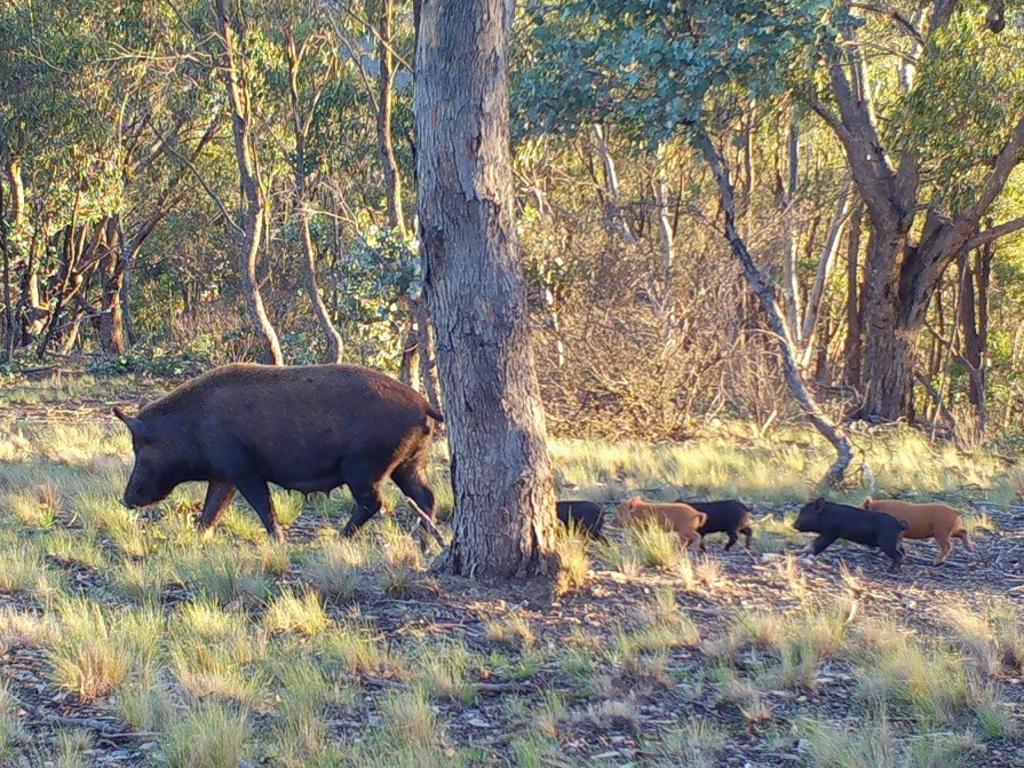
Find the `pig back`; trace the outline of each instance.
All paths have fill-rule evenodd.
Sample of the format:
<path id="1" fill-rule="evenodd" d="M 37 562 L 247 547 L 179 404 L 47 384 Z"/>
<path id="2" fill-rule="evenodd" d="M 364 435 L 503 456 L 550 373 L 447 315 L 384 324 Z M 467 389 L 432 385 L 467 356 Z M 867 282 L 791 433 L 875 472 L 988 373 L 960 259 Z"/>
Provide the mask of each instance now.
<path id="1" fill-rule="evenodd" d="M 417 392 L 384 374 L 363 367 L 348 365 L 281 367 L 250 364 L 235 364 L 220 367 L 183 385 L 141 412 L 140 417 L 149 420 L 157 418 L 166 426 L 190 434 L 192 449 L 215 471 L 222 467 L 244 464 L 246 472 L 254 472 L 273 482 L 294 481 L 338 473 L 341 462 L 359 457 L 374 464 L 394 464 L 414 454 L 431 435 L 434 421 L 441 418 Z"/>

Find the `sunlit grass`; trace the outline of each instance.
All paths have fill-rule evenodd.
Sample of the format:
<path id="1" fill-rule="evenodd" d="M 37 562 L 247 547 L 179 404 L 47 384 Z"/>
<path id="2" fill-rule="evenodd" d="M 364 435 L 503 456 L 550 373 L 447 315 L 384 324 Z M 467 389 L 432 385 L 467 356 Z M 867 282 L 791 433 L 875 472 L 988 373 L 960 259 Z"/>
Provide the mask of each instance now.
<path id="1" fill-rule="evenodd" d="M 146 669 L 156 661 L 163 628 L 163 618 L 152 611 L 144 609 L 128 612 L 112 617 L 96 605 L 79 598 L 64 602 L 60 608 L 61 623 L 59 638 L 49 652 L 52 668 L 52 677 L 55 684 L 75 693 L 85 701 L 106 696 L 116 690 L 131 673 Z"/>
<path id="2" fill-rule="evenodd" d="M 19 750 L 20 746 L 27 741 L 28 735 L 18 714 L 19 707 L 16 699 L 5 683 L 0 682 L 0 762 L 5 764 L 12 759 Z"/>
<path id="3" fill-rule="evenodd" d="M 573 537 L 558 542 L 563 566 L 557 604 L 586 619 L 557 633 L 534 605 L 473 598 L 476 619 L 455 629 L 428 569 L 437 548 L 426 553 L 393 516 L 377 518 L 351 540 L 337 535 L 352 503 L 347 492 L 319 500 L 273 491 L 283 524 L 302 516 L 324 516 L 322 533 L 310 542 L 304 527 L 284 546 L 270 545 L 255 512 L 239 500 L 213 536 L 199 536 L 194 524 L 204 487 L 188 483 L 154 508 L 131 512 L 119 503 L 132 456 L 127 432 L 111 418 L 71 424 L 28 424 L 0 431 L 0 593 L 0 655 L 43 660 L 43 696 L 60 695 L 64 708 L 82 699 L 158 744 L 150 758 L 168 766 L 308 766 L 464 766 L 489 764 L 489 748 L 464 746 L 466 717 L 490 722 L 472 737 L 497 738 L 502 758 L 523 766 L 575 765 L 581 758 L 575 728 L 635 731 L 637 764 L 713 767 L 728 758 L 723 743 L 778 729 L 781 740 L 800 738 L 799 760 L 811 766 L 892 757 L 897 768 L 949 768 L 982 763 L 986 742 L 1020 738 L 1015 710 L 1005 705 L 1024 664 L 1020 611 L 1007 599 L 932 614 L 927 633 L 860 616 L 842 592 L 858 596 L 867 612 L 879 615 L 871 576 L 844 572 L 828 586 L 790 556 L 756 564 L 782 588 L 783 609 L 767 600 L 736 599 L 735 569 L 748 563 L 714 551 L 706 558 L 683 552 L 674 533 L 653 528 L 636 532 L 611 526 L 608 546 Z M 744 498 L 755 506 L 755 552 L 790 550 L 808 539 L 791 528 L 792 514 L 829 461 L 829 451 L 804 430 L 779 429 L 766 441 L 730 428 L 690 443 L 657 446 L 552 440 L 559 481 L 574 484 L 573 497 L 617 502 L 641 488 L 649 498 L 673 500 L 680 495 Z M 985 539 L 999 514 L 974 513 L 954 493 L 1005 501 L 1024 488 L 1003 464 L 902 434 L 864 439 L 878 489 L 943 497 L 965 509 L 964 524 Z M 64 730 L 48 743 L 27 743 L 24 720 L 9 692 L 0 691 L 0 764 L 85 765 L 109 745 Z M 804 728 L 787 703 L 800 699 L 799 713 L 810 717 L 839 669 L 853 714 L 870 716 L 864 733 L 834 719 Z M 717 701 L 728 710 L 720 723 L 692 718 L 685 708 L 650 730 L 647 707 L 665 691 Z M 440 446 L 432 468 L 441 516 L 452 505 Z M 523 694 L 489 691 L 488 682 L 516 686 Z M 837 497 L 858 503 L 867 489 L 855 488 Z M 884 730 L 899 722 L 899 739 Z"/>
<path id="4" fill-rule="evenodd" d="M 536 635 L 528 618 L 520 613 L 513 613 L 506 616 L 485 621 L 485 627 L 487 638 L 495 643 L 516 648 L 530 648 L 536 641 Z"/>
<path id="5" fill-rule="evenodd" d="M 217 701 L 203 701 L 193 706 L 180 718 L 175 719 L 164 732 L 162 744 L 167 763 L 172 768 L 237 768 L 250 742 L 251 726 L 245 714 L 233 705 Z"/>
<path id="6" fill-rule="evenodd" d="M 306 592 L 300 595 L 286 589 L 271 601 L 264 617 L 264 625 L 272 632 L 293 632 L 308 636 L 316 635 L 326 630 L 330 622 L 317 596 L 311 592 Z"/>

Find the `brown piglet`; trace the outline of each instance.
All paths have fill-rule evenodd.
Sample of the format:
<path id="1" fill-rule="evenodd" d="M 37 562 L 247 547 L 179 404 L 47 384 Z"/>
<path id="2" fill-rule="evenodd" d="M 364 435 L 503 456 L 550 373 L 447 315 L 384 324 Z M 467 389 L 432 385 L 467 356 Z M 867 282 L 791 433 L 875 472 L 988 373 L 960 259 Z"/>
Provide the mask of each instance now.
<path id="1" fill-rule="evenodd" d="M 933 538 L 941 549 L 933 564 L 938 565 L 945 561 L 953 549 L 951 538 L 960 538 L 968 550 L 973 550 L 968 531 L 961 526 L 961 512 L 947 504 L 939 503 L 915 503 L 891 499 L 874 500 L 869 497 L 863 503 L 864 509 L 888 514 L 907 523 L 908 527 L 904 535 L 904 539 L 922 539 Z"/>
<path id="2" fill-rule="evenodd" d="M 655 503 L 645 502 L 641 497 L 636 496 L 620 504 L 617 509 L 617 520 L 627 526 L 649 521 L 676 532 L 684 549 L 692 544 L 699 545 L 701 541 L 700 528 L 707 522 L 707 515 L 684 503 Z"/>

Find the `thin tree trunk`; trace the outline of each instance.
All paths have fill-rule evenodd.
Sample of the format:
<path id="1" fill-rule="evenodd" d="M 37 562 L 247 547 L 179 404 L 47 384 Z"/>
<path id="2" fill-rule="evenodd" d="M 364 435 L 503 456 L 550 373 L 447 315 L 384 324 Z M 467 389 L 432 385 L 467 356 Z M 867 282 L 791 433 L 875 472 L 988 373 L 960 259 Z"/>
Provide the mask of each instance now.
<path id="1" fill-rule="evenodd" d="M 234 24 L 227 14 L 224 0 L 215 0 L 218 30 L 222 47 L 221 71 L 225 84 L 232 121 L 236 157 L 242 190 L 241 245 L 239 262 L 243 292 L 253 330 L 264 345 L 266 357 L 275 365 L 282 365 L 284 361 L 279 340 L 265 308 L 256 274 L 256 268 L 263 231 L 265 202 L 251 137 L 251 124 L 250 93 L 245 72 L 244 54 L 240 52 Z"/>
<path id="2" fill-rule="evenodd" d="M 851 217 L 847 256 L 847 327 L 846 344 L 844 354 L 845 380 L 848 385 L 858 391 L 861 385 L 861 305 L 859 295 L 859 280 L 858 269 L 860 250 L 863 207 L 858 203 Z"/>
<path id="3" fill-rule="evenodd" d="M 104 252 L 99 264 L 101 291 L 99 330 L 101 348 L 106 355 L 122 356 L 126 351 L 121 304 L 124 262 L 121 257 L 120 229 L 114 216 L 107 218 L 106 229 Z"/>
<path id="4" fill-rule="evenodd" d="M 795 200 L 799 175 L 799 135 L 795 113 L 792 117 L 787 142 L 787 178 L 783 181 L 780 174 L 779 207 L 783 223 L 783 262 L 784 316 L 791 336 L 798 344 L 802 341 L 801 312 L 796 260 L 797 256 Z"/>
<path id="5" fill-rule="evenodd" d="M 604 127 L 599 124 L 594 124 L 592 128 L 598 154 L 602 164 L 604 176 L 606 192 L 608 196 L 608 209 L 605 214 L 612 226 L 612 230 L 618 234 L 629 244 L 633 244 L 637 242 L 623 214 L 620 187 L 616 167 L 607 144 Z"/>
<path id="6" fill-rule="evenodd" d="M 425 289 L 437 330 L 438 359 L 444 388 L 446 421 L 451 449 L 455 505 L 453 541 L 436 567 L 481 580 L 495 580 L 550 571 L 550 547 L 555 528 L 553 475 L 546 447 L 546 427 L 530 340 L 528 312 L 515 226 L 509 138 L 508 49 L 514 10 L 514 0 L 423 0 L 417 42 L 415 97 L 420 238 L 426 257 Z"/>
<path id="7" fill-rule="evenodd" d="M 761 303 L 777 341 L 783 362 L 786 380 L 792 394 L 818 432 L 832 444 L 838 456 L 821 482 L 829 488 L 840 484 L 853 458 L 853 447 L 841 426 L 835 423 L 823 412 L 804 382 L 795 357 L 795 348 L 785 323 L 784 317 L 769 280 L 756 265 L 736 227 L 733 189 L 720 155 L 711 140 L 702 129 L 698 129 L 694 141 L 708 163 L 718 186 L 724 215 L 724 233 L 735 255 L 742 265 L 746 279 Z"/>
<path id="8" fill-rule="evenodd" d="M 311 234 L 307 195 L 306 144 L 317 99 L 311 107 L 305 120 L 302 116 L 299 95 L 298 77 L 302 56 L 296 47 L 292 30 L 287 31 L 287 56 L 289 72 L 289 93 L 294 143 L 293 166 L 295 193 L 295 205 L 300 221 L 300 236 L 303 254 L 302 271 L 305 288 L 326 346 L 326 360 L 330 363 L 341 363 L 343 354 L 343 341 L 335 326 L 319 289 L 316 272 L 316 254 Z"/>
<path id="9" fill-rule="evenodd" d="M 392 115 L 394 84 L 394 75 L 392 43 L 393 38 L 394 0 L 381 0 L 378 36 L 379 60 L 377 128 L 379 149 L 385 184 L 389 224 L 404 237 L 406 231 L 401 199 L 401 178 L 394 151 L 392 125 Z"/>
<path id="10" fill-rule="evenodd" d="M 754 104 L 751 104 L 744 130 L 744 145 L 743 149 L 744 167 L 744 177 L 743 212 L 741 217 L 743 222 L 743 236 L 749 238 L 754 227 L 754 193 L 756 186 L 755 141 L 754 123 L 755 119 Z"/>
<path id="11" fill-rule="evenodd" d="M 11 287 L 10 254 L 10 242 L 3 184 L 0 182 L 0 254 L 3 260 L 2 271 L 5 331 L 4 340 L 4 362 L 9 363 L 13 360 L 16 338 L 16 324 Z"/>
<path id="12" fill-rule="evenodd" d="M 801 365 L 806 368 L 809 364 L 814 351 L 814 337 L 826 285 L 835 263 L 840 241 L 841 232 L 849 212 L 851 197 L 849 187 L 845 187 L 842 191 L 830 224 L 814 284 L 804 311 L 802 337 L 805 344 Z"/>
<path id="13" fill-rule="evenodd" d="M 959 309 L 959 318 L 964 345 L 964 361 L 969 374 L 968 397 L 974 410 L 975 420 L 975 433 L 977 440 L 983 438 L 987 421 L 985 372 L 987 348 L 988 302 L 992 244 L 987 244 L 975 252 L 975 264 L 972 269 L 969 256 L 965 254 L 959 259 L 961 287 Z"/>
<path id="14" fill-rule="evenodd" d="M 671 275 L 675 257 L 674 252 L 674 234 L 667 201 L 667 186 L 663 163 L 663 147 L 659 147 L 655 162 L 654 176 L 652 184 L 658 215 L 662 244 L 662 266 L 665 298 L 669 297 L 671 290 Z"/>

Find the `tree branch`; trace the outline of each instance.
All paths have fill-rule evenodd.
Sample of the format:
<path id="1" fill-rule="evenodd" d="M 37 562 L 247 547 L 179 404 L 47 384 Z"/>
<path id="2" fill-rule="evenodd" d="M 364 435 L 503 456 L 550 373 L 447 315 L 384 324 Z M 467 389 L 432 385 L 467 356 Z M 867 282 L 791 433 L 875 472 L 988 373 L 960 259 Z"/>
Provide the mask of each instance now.
<path id="1" fill-rule="evenodd" d="M 1010 220 L 999 225 L 987 228 L 968 240 L 964 248 L 965 251 L 970 251 L 992 242 L 1005 236 L 1024 229 L 1024 215 L 1015 219 Z"/>
<path id="2" fill-rule="evenodd" d="M 182 162 L 203 188 L 211 199 L 216 205 L 227 222 L 238 234 L 244 237 L 246 233 L 229 213 L 219 196 L 204 179 L 192 160 L 175 150 L 169 142 L 165 142 L 166 151 Z M 156 126 L 151 123 L 151 127 L 158 138 L 162 137 Z"/>
<path id="3" fill-rule="evenodd" d="M 826 486 L 835 487 L 841 482 L 853 458 L 853 447 L 840 426 L 834 423 L 823 413 L 806 386 L 800 373 L 786 325 L 774 291 L 767 277 L 756 265 L 743 239 L 736 228 L 735 217 L 734 191 L 722 158 L 702 126 L 694 126 L 694 143 L 709 165 L 718 187 L 724 215 L 724 234 L 734 254 L 741 264 L 748 282 L 764 308 L 771 329 L 777 338 L 784 367 L 786 380 L 792 395 L 819 433 L 833 445 L 837 453 L 837 458 L 822 481 Z"/>
<path id="4" fill-rule="evenodd" d="M 889 16 L 922 46 L 925 44 L 924 38 L 913 22 L 898 11 L 886 5 L 879 5 L 867 3 L 860 3 L 854 2 L 850 4 L 851 8 L 863 10 L 885 16 Z"/>

